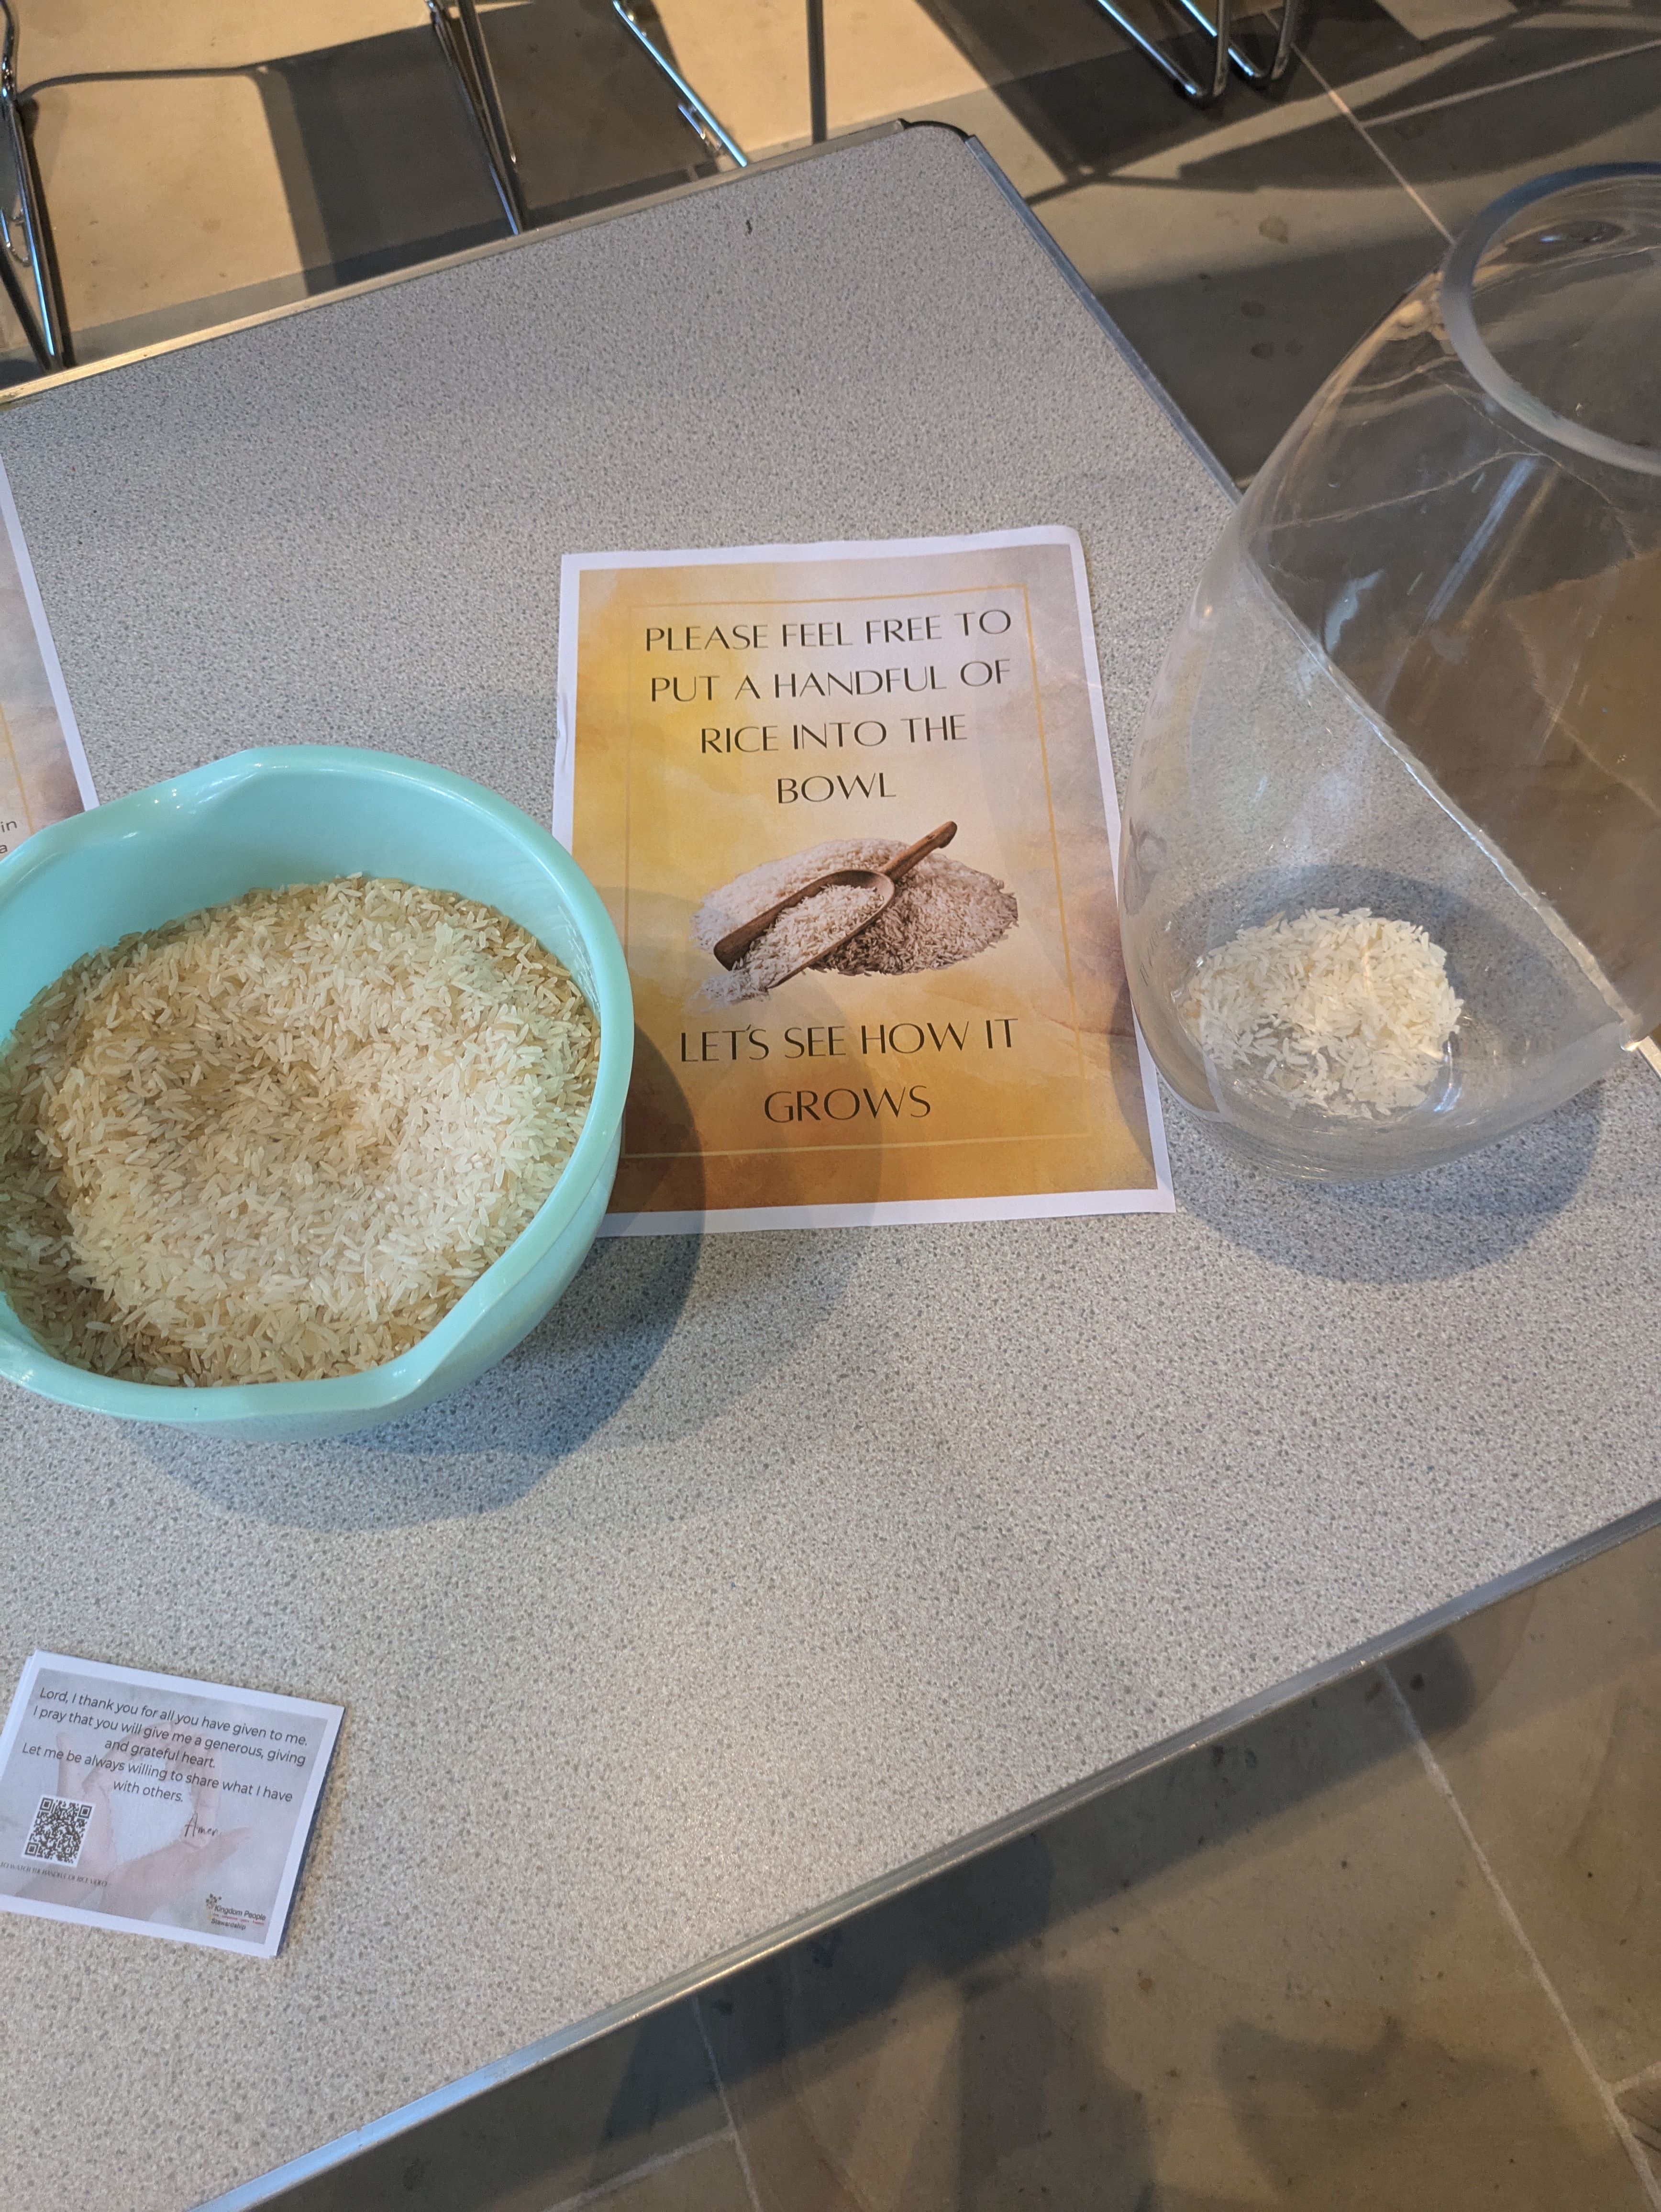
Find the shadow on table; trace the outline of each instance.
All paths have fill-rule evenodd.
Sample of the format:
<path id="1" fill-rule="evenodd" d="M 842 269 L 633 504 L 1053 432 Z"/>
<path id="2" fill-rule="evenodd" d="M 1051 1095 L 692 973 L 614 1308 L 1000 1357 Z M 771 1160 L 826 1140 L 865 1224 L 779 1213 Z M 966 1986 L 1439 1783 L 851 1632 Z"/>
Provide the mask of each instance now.
<path id="1" fill-rule="evenodd" d="M 805 1241 L 785 1233 L 705 1240 L 697 1236 L 606 1239 L 596 1244 L 558 1304 L 521 1345 L 472 1384 L 400 1421 L 322 1443 L 237 1447 L 167 1429 L 139 1435 L 140 1449 L 167 1474 L 224 1510 L 288 1526 L 327 1530 L 392 1527 L 490 1513 L 514 1504 L 611 1425 L 631 1447 L 671 1444 L 697 1431 L 767 1379 L 835 1311 L 867 1232 L 849 1230 Z M 683 1333 L 673 1360 L 661 1366 L 697 1279 L 701 1279 L 697 1322 Z M 603 1478 L 585 1474 L 573 1511 L 610 1510 L 592 1494 Z M 659 1369 L 648 1406 L 635 1407 L 636 1394 Z M 636 1490 L 630 1510 L 646 1510 Z"/>
<path id="2" fill-rule="evenodd" d="M 322 1443 L 228 1449 L 222 1443 L 167 1430 L 142 1439 L 148 1455 L 168 1474 L 222 1508 L 290 1526 L 329 1529 L 393 1526 L 491 1512 L 515 1503 L 618 1413 L 648 1375 L 673 1330 L 697 1271 L 699 1238 L 606 1241 L 594 1247 L 560 1303 L 522 1344 L 475 1382 L 400 1421 Z"/>
<path id="3" fill-rule="evenodd" d="M 1168 1104 L 1175 1184 L 1180 1206 L 1202 1218 L 1220 1234 L 1278 1266 L 1342 1282 L 1385 1284 L 1448 1279 L 1500 1261 L 1525 1245 L 1569 1205 L 1591 1165 L 1603 1117 L 1601 1085 L 1483 1150 L 1419 1176 L 1348 1187 L 1296 1185 L 1238 1164 L 1217 1147 L 1180 1108 Z"/>

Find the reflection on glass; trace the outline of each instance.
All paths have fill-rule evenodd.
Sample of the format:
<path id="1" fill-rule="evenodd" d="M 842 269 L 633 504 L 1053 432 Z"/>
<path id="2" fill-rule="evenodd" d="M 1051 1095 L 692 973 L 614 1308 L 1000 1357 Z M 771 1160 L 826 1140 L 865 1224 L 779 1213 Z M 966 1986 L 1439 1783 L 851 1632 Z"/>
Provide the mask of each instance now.
<path id="1" fill-rule="evenodd" d="M 1124 826 L 1124 937 L 1136 1007 L 1162 1073 L 1185 1103 L 1248 1158 L 1293 1176 L 1351 1180 L 1421 1167 L 1486 1142 L 1594 1081 L 1661 1018 L 1661 167 L 1634 166 L 1548 179 L 1500 200 L 1329 381 L 1269 460 L 1223 535 L 1173 642 L 1137 744 Z M 1292 996 L 1276 939 L 1241 935 L 1274 922 L 1316 948 Z M 1197 1018 L 1226 997 L 1229 1022 Z M 1369 939 L 1356 915 L 1390 926 Z"/>

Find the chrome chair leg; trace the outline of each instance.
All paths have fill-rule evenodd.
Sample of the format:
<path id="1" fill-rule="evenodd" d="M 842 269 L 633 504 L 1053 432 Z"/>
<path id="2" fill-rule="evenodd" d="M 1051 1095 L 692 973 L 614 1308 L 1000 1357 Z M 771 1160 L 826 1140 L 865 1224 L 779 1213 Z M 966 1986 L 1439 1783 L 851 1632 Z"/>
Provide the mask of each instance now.
<path id="1" fill-rule="evenodd" d="M 1228 58 L 1234 70 L 1249 83 L 1259 87 L 1277 82 L 1285 73 L 1292 59 L 1295 40 L 1301 31 L 1303 17 L 1302 0 L 1283 0 L 1281 25 L 1273 54 L 1267 65 L 1254 64 L 1233 45 L 1229 46 Z M 1181 0 L 1189 13 L 1208 29 L 1210 22 L 1190 0 Z"/>
<path id="2" fill-rule="evenodd" d="M 748 158 L 697 94 L 640 23 L 627 0 L 611 0 L 614 12 L 642 46 L 660 72 L 666 76 L 680 97 L 681 111 L 707 146 L 724 151 L 740 169 L 749 167 Z"/>
<path id="3" fill-rule="evenodd" d="M 1226 87 L 1231 64 L 1246 82 L 1259 88 L 1279 81 L 1289 66 L 1301 21 L 1301 0 L 1283 0 L 1281 21 L 1273 55 L 1267 64 L 1255 64 L 1231 40 L 1232 0 L 1218 0 L 1214 21 L 1197 0 L 1177 0 L 1185 13 L 1214 42 L 1210 70 L 1202 77 L 1192 76 L 1125 15 L 1113 0 L 1095 0 L 1095 3 L 1184 96 L 1197 106 L 1208 106 L 1220 98 Z"/>
<path id="4" fill-rule="evenodd" d="M 496 79 L 478 14 L 477 0 L 428 0 L 429 18 L 446 58 L 458 79 L 473 115 L 510 231 L 517 236 L 531 226 L 531 220 L 520 175 L 517 154 L 506 120 Z"/>
<path id="5" fill-rule="evenodd" d="M 826 70 L 824 12 L 824 0 L 806 0 L 806 46 L 809 86 L 811 142 L 815 144 L 825 143 L 828 136 Z"/>
<path id="6" fill-rule="evenodd" d="M 15 66 L 17 27 L 10 0 L 0 0 L 3 32 L 0 33 L 0 114 L 16 180 L 18 199 L 15 210 L 0 210 L 0 277 L 38 363 L 48 373 L 74 366 L 74 356 L 53 241 L 32 141 L 17 96 Z M 35 296 L 32 302 L 25 293 L 19 264 L 28 270 Z"/>
<path id="7" fill-rule="evenodd" d="M 1209 76 L 1201 78 L 1192 76 L 1154 41 L 1147 36 L 1110 0 L 1095 0 L 1095 4 L 1177 89 L 1196 106 L 1208 106 L 1220 99 L 1226 86 L 1230 58 L 1229 52 L 1231 0 L 1218 0 L 1215 24 L 1202 12 L 1196 0 L 1183 0 L 1185 9 L 1215 40 Z"/>

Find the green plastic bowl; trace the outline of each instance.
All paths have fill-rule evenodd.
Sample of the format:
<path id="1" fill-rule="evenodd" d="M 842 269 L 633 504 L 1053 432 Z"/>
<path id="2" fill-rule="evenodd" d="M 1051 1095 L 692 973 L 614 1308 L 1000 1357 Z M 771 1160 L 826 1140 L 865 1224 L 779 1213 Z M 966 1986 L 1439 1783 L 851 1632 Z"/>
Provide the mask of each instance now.
<path id="1" fill-rule="evenodd" d="M 429 1334 L 395 1360 L 356 1375 L 312 1382 L 187 1388 L 109 1379 L 64 1363 L 44 1351 L 0 1298 L 0 1375 L 47 1398 L 88 1410 L 249 1440 L 289 1441 L 331 1437 L 399 1418 L 472 1380 L 520 1342 L 566 1289 L 598 1231 L 615 1177 L 633 1049 L 633 1002 L 623 952 L 601 899 L 566 851 L 522 812 L 487 789 L 435 767 L 376 750 L 301 745 L 246 750 L 38 832 L 0 863 L 0 1038 L 8 1036 L 32 998 L 85 952 L 257 887 L 278 888 L 362 872 L 453 891 L 493 906 L 521 925 L 569 968 L 600 1021 L 600 1066 L 586 1124 L 560 1180 L 529 1225 Z"/>

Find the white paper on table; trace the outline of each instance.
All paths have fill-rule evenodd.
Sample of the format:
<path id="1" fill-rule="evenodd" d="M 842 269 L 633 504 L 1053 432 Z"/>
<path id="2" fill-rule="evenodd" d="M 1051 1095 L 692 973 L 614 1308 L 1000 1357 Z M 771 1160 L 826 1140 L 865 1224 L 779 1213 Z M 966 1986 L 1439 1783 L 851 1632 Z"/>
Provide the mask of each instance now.
<path id="1" fill-rule="evenodd" d="M 4 521 L 5 545 L 0 555 L 0 859 L 42 827 L 95 806 L 96 795 L 9 483 L 0 467 L 0 515 Z"/>
<path id="2" fill-rule="evenodd" d="M 38 1651 L 27 1662 L 0 1740 L 0 1910 L 153 1936 L 267 1958 L 276 1954 L 344 1709 L 338 1706 Z"/>
<path id="3" fill-rule="evenodd" d="M 1115 886 L 1118 817 L 1083 549 L 1070 526 L 1043 526 L 958 538 L 565 555 L 562 566 L 553 829 L 598 887 L 618 927 L 634 988 L 637 1046 L 617 1185 L 602 1235 L 999 1219 L 1173 1209 L 1158 1089 L 1124 991 Z M 709 903 L 759 866 L 790 860 L 842 867 L 849 841 L 885 839 L 891 854 L 949 821 L 955 840 L 946 855 L 1014 897 L 1004 936 L 951 960 L 837 975 L 815 965 L 720 1012 L 709 998 L 720 969 L 702 939 Z"/>

